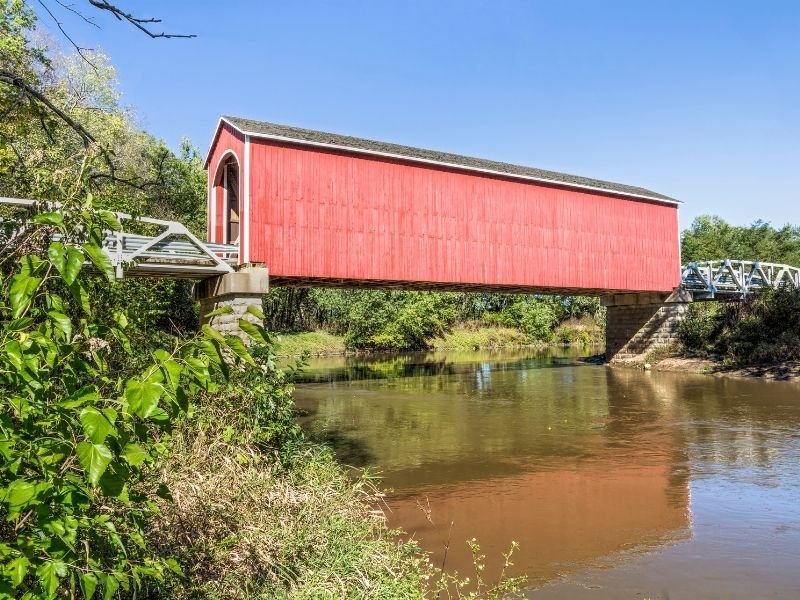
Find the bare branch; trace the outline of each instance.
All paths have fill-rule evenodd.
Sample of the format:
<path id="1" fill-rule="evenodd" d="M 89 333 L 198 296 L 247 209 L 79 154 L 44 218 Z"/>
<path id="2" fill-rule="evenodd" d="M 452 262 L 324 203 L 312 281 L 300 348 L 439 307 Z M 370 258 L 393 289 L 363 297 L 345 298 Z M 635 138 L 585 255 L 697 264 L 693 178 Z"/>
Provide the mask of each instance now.
<path id="1" fill-rule="evenodd" d="M 97 71 L 96 67 L 87 57 L 83 52 L 91 49 L 81 47 L 76 43 L 64 29 L 62 24 L 43 0 L 38 0 L 39 3 L 50 16 L 64 36 L 76 50 L 82 59 L 91 66 L 93 70 Z"/>
<path id="2" fill-rule="evenodd" d="M 148 24 L 161 23 L 161 19 L 153 18 L 139 18 L 125 12 L 113 4 L 104 0 L 87 0 L 91 5 L 101 10 L 108 11 L 119 20 L 128 22 L 152 38 L 193 38 L 198 37 L 194 34 L 168 34 L 164 32 L 156 33 L 144 25 Z"/>
<path id="3" fill-rule="evenodd" d="M 99 29 L 101 27 L 91 18 L 86 16 L 75 8 L 74 4 L 66 4 L 60 0 L 54 0 L 66 10 L 70 11 L 78 16 L 87 23 Z"/>

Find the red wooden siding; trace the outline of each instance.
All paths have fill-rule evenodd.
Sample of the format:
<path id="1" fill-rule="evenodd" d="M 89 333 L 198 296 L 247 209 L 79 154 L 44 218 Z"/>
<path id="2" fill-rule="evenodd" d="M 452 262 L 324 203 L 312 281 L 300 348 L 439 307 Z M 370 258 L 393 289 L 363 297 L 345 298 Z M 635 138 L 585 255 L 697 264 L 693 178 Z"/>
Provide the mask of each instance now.
<path id="1" fill-rule="evenodd" d="M 241 175 L 244 167 L 244 138 L 242 134 L 226 123 L 222 123 L 212 144 L 211 151 L 207 159 L 206 165 L 209 175 L 209 200 L 207 227 L 209 241 L 223 243 L 224 192 L 219 178 L 220 174 L 219 170 L 221 165 L 228 157 L 233 156 L 237 161 L 240 170 L 239 187 L 239 198 L 243 198 L 243 183 L 244 179 Z M 215 227 L 212 228 L 212 214 L 214 214 Z"/>
<path id="2" fill-rule="evenodd" d="M 250 262 L 263 262 L 275 279 L 313 279 L 465 285 L 574 291 L 668 291 L 679 283 L 678 227 L 676 206 L 569 189 L 382 158 L 270 142 L 251 138 L 250 209 Z"/>

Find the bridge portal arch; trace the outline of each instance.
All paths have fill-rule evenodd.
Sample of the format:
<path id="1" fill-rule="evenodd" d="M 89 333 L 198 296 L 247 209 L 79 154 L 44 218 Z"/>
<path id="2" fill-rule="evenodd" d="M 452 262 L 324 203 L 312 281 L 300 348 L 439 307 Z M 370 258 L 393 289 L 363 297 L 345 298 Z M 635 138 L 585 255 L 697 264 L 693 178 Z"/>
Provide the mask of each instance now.
<path id="1" fill-rule="evenodd" d="M 235 151 L 229 150 L 222 155 L 217 163 L 212 181 L 209 233 L 210 241 L 218 243 L 238 244 L 241 236 L 241 200 L 242 196 L 241 165 L 239 158 Z"/>

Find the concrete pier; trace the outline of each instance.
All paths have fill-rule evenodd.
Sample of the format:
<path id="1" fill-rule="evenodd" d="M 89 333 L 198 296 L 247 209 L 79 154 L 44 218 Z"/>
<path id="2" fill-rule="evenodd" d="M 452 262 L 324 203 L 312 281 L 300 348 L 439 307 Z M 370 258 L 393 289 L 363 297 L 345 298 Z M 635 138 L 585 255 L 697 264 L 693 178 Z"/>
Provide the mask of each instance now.
<path id="1" fill-rule="evenodd" d="M 233 334 L 242 337 L 246 337 L 239 327 L 239 320 L 243 318 L 256 322 L 257 318 L 246 312 L 249 306 L 253 305 L 262 310 L 262 296 L 269 291 L 269 276 L 268 271 L 265 267 L 255 266 L 245 266 L 232 273 L 227 273 L 204 280 L 198 283 L 195 288 L 195 297 L 199 300 L 201 309 L 201 323 L 207 323 L 213 328 L 223 334 Z M 231 307 L 233 312 L 214 316 L 208 319 L 204 316 L 215 310 L 226 306 Z"/>

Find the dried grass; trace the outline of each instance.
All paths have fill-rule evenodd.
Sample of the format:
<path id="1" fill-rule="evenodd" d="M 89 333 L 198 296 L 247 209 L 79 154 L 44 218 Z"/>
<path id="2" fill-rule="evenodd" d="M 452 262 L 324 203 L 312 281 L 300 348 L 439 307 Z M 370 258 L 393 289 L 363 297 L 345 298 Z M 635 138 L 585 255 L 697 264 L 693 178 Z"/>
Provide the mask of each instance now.
<path id="1" fill-rule="evenodd" d="M 421 598 L 429 572 L 427 562 L 414 546 L 399 544 L 387 529 L 382 511 L 376 508 L 377 492 L 366 479 L 350 480 L 325 450 L 308 448 L 298 452 L 289 468 L 283 468 L 273 456 L 263 454 L 257 446 L 246 441 L 229 442 L 230 432 L 221 419 L 199 431 L 187 423 L 175 433 L 173 457 L 163 466 L 162 478 L 171 490 L 175 502 L 162 504 L 162 515 L 152 529 L 152 538 L 165 552 L 177 558 L 185 571 L 185 581 L 173 581 L 164 593 L 173 598 Z"/>

